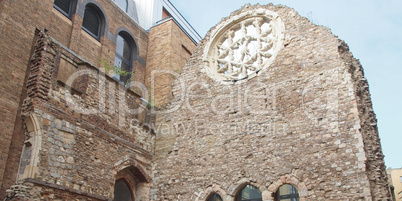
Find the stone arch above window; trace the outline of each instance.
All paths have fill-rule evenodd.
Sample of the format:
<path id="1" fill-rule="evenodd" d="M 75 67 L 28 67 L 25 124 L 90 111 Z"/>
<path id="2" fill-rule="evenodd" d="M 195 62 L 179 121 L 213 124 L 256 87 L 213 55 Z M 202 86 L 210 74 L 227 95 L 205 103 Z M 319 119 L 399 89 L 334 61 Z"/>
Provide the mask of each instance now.
<path id="1" fill-rule="evenodd" d="M 263 201 L 262 196 L 262 195 L 261 191 L 256 187 L 248 184 L 244 187 L 238 192 L 237 193 L 234 200 L 237 201 Z"/>
<path id="2" fill-rule="evenodd" d="M 284 187 L 284 191 L 286 187 L 287 187 L 289 191 L 292 190 L 294 192 L 288 196 L 284 196 L 285 199 L 280 199 L 282 200 L 299 201 L 306 201 L 306 199 L 308 195 L 308 190 L 304 182 L 300 181 L 297 177 L 292 174 L 287 174 L 272 183 L 268 188 L 268 193 L 266 193 L 267 197 L 263 199 L 278 201 L 279 197 L 278 196 L 278 190 L 280 191 L 280 187 Z M 293 199 L 286 198 L 286 197 L 293 197 Z M 296 197 L 295 192 L 297 192 L 297 196 Z M 291 187 L 295 188 L 291 189 Z"/>
<path id="3" fill-rule="evenodd" d="M 135 156 L 131 156 L 127 155 L 122 159 L 114 163 L 115 164 L 114 171 L 116 175 L 116 177 L 120 175 L 120 174 L 125 171 L 132 172 L 129 174 L 131 174 L 137 178 L 139 182 L 144 182 L 149 183 L 151 180 L 150 176 L 149 176 L 137 161 L 135 158 Z"/>
<path id="4" fill-rule="evenodd" d="M 220 185 L 214 184 L 210 185 L 205 191 L 196 198 L 196 200 L 203 201 L 209 201 L 209 200 L 213 194 L 217 194 L 222 200 L 222 201 L 226 201 L 227 199 L 226 200 L 227 193 L 222 189 L 221 189 Z M 218 197 L 218 200 L 216 201 L 220 201 Z"/>
<path id="5" fill-rule="evenodd" d="M 134 157 L 127 156 L 123 159 L 115 163 L 115 167 L 113 171 L 115 174 L 115 186 L 117 185 L 115 192 L 121 192 L 124 194 L 123 198 L 129 198 L 128 189 L 131 193 L 131 197 L 133 200 L 146 200 L 148 195 L 144 194 L 144 192 L 149 192 L 150 183 L 150 179 L 147 175 L 144 170 Z M 119 200 L 115 198 L 115 201 L 121 201 Z M 121 179 L 126 183 L 122 183 Z"/>
<path id="6" fill-rule="evenodd" d="M 90 3 L 89 3 L 85 6 L 85 10 L 84 12 L 82 28 L 89 34 L 95 38 L 95 39 L 100 40 L 100 38 L 103 34 L 105 26 L 105 17 L 102 11 L 99 7 L 94 4 Z"/>
<path id="7" fill-rule="evenodd" d="M 18 175 L 18 180 L 29 178 L 35 178 L 38 174 L 39 169 L 38 168 L 40 158 L 39 153 L 42 148 L 42 134 L 41 123 L 36 115 L 32 113 L 32 114 L 27 115 L 24 119 L 26 140 L 22 151 L 22 156 L 20 159 L 20 165 Z"/>

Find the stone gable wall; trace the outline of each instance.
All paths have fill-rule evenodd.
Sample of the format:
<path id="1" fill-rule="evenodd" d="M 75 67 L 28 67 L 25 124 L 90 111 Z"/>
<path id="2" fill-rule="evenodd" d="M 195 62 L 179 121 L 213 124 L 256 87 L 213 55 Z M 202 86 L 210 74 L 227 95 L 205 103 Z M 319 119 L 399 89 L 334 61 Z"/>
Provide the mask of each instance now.
<path id="1" fill-rule="evenodd" d="M 206 74 L 205 49 L 206 44 L 213 39 L 211 35 L 219 24 L 210 30 L 173 84 L 173 100 L 160 110 L 156 118 L 157 125 L 163 129 L 157 130 L 155 164 L 153 170 L 154 181 L 151 192 L 151 200 L 205 200 L 210 193 L 217 192 L 227 201 L 232 201 L 238 191 L 247 184 L 255 185 L 262 192 L 263 200 L 273 200 L 272 194 L 284 183 L 292 184 L 298 189 L 301 200 L 384 200 L 389 199 L 388 191 L 382 183 L 387 180 L 383 175 L 383 163 L 381 150 L 368 148 L 374 144 L 378 146 L 378 137 L 370 140 L 365 136 L 376 132 L 361 128 L 367 117 L 362 115 L 362 108 L 371 108 L 370 104 L 361 104 L 357 79 L 363 79 L 350 71 L 350 65 L 345 63 L 344 53 L 340 52 L 344 44 L 325 27 L 314 25 L 291 9 L 281 6 L 254 6 L 246 5 L 241 9 L 232 13 L 230 17 L 224 18 L 220 23 L 228 23 L 236 16 L 254 9 L 264 8 L 276 12 L 284 23 L 285 28 L 283 45 L 272 65 L 253 78 L 231 83 L 214 80 Z M 371 177 L 373 173 L 371 169 L 375 169 L 377 178 Z M 378 158 L 371 157 L 371 153 L 376 153 Z"/>

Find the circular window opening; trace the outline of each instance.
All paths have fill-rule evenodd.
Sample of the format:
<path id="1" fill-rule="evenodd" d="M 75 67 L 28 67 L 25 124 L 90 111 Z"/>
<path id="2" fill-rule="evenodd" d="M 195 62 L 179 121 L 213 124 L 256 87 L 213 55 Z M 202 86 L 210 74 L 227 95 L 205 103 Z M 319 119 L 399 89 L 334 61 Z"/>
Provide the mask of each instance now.
<path id="1" fill-rule="evenodd" d="M 282 46 L 284 26 L 278 15 L 274 12 L 263 9 L 259 9 L 250 11 L 238 16 L 234 16 L 227 24 L 220 24 L 211 34 L 213 37 L 207 45 L 204 59 L 207 63 L 206 70 L 209 76 L 219 81 L 236 81 L 250 78 L 255 76 L 261 71 L 271 65 Z"/>

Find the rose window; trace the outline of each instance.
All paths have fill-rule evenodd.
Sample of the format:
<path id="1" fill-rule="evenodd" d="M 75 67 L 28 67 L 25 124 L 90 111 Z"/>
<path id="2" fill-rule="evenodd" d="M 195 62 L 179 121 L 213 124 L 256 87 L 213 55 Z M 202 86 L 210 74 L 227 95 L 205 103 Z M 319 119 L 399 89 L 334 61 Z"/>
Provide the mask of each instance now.
<path id="1" fill-rule="evenodd" d="M 267 11 L 244 16 L 238 16 L 239 20 L 234 19 L 232 22 L 225 26 L 218 27 L 216 34 L 212 33 L 215 37 L 206 49 L 208 57 L 206 60 L 208 64 L 208 74 L 215 79 L 223 81 L 234 81 L 249 78 L 256 75 L 261 70 L 270 65 L 273 61 L 282 44 L 282 29 L 283 25 L 276 13 Z"/>

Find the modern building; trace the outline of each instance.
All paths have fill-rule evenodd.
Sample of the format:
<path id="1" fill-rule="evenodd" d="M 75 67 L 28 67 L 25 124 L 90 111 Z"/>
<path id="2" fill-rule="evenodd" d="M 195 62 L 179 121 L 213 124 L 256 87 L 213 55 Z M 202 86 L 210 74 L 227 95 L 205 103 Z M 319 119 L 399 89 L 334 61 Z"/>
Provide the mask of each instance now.
<path id="1" fill-rule="evenodd" d="M 192 200 L 202 201 L 367 200 L 387 200 L 391 199 L 375 116 L 362 66 L 350 53 L 347 45 L 324 27 L 313 24 L 292 9 L 285 6 L 265 5 L 246 5 L 221 21 L 202 39 L 169 0 L 2 0 L 0 4 L 0 32 L 1 106 L 0 171 L 1 185 L 0 198 L 7 200 Z"/>
<path id="2" fill-rule="evenodd" d="M 395 201 L 402 201 L 402 168 L 395 168 L 397 169 L 388 168 L 387 170 L 388 176 L 390 181 L 389 181 L 393 188 L 393 190 Z"/>

